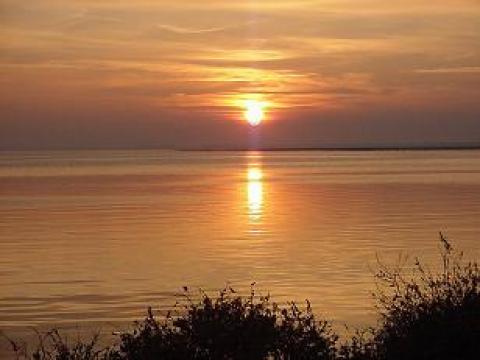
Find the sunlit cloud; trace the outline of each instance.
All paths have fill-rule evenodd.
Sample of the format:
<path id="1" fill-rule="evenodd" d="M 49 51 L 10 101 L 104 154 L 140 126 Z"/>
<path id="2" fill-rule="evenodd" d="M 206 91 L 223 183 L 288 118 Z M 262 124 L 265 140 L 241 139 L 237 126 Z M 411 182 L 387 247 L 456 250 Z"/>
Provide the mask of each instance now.
<path id="1" fill-rule="evenodd" d="M 420 69 L 416 70 L 417 73 L 430 74 L 476 74 L 480 73 L 480 66 L 476 67 L 459 67 L 447 68 L 425 69 Z"/>
<path id="2" fill-rule="evenodd" d="M 163 24 L 159 24 L 155 26 L 159 29 L 167 31 L 178 34 L 187 34 L 185 35 L 194 34 L 200 34 L 213 33 L 225 30 L 227 28 L 225 27 L 216 27 L 199 29 L 182 27 L 173 25 Z"/>

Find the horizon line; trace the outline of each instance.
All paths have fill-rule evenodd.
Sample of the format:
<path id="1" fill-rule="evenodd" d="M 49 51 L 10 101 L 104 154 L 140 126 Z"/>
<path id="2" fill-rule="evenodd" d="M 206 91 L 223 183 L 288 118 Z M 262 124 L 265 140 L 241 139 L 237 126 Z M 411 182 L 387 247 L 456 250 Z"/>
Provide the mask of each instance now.
<path id="1" fill-rule="evenodd" d="M 480 150 L 480 143 L 476 144 L 456 144 L 434 145 L 406 145 L 402 146 L 392 145 L 368 146 L 307 146 L 303 147 L 299 146 L 295 147 L 176 147 L 156 147 L 152 146 L 142 147 L 97 147 L 85 148 L 81 147 L 63 148 L 58 147 L 46 148 L 41 148 L 0 149 L 0 152 L 23 152 L 46 151 L 95 151 L 148 150 L 179 151 L 188 152 L 188 151 L 197 152 L 206 151 L 204 152 L 255 151 L 263 151 L 267 152 L 274 151 L 417 151 L 440 150 Z"/>

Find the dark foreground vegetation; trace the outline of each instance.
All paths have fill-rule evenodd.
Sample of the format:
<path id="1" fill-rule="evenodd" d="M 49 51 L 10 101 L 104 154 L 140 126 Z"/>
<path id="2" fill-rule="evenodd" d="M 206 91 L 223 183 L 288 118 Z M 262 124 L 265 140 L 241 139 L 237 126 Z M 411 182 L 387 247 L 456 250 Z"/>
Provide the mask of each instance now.
<path id="1" fill-rule="evenodd" d="M 192 359 L 338 359 L 351 360 L 416 359 L 449 360 L 480 359 L 480 272 L 476 262 L 464 262 L 462 254 L 453 250 L 451 245 L 441 234 L 442 252 L 442 270 L 436 273 L 430 273 L 417 258 L 413 273 L 404 274 L 401 266 L 385 266 L 380 264 L 376 275 L 378 289 L 375 295 L 378 304 L 379 320 L 377 327 L 359 331 L 345 343 L 341 343 L 328 322 L 316 320 L 308 303 L 300 308 L 293 303 L 285 307 L 279 307 L 268 297 L 257 297 L 253 290 L 250 296 L 239 296 L 228 286 L 215 299 L 204 293 L 198 301 L 191 300 L 186 289 L 186 304 L 183 310 L 160 320 L 156 319 L 150 309 L 145 320 L 136 323 L 134 331 L 120 334 L 118 343 L 108 348 L 101 348 L 96 337 L 89 341 L 70 344 L 55 330 L 45 334 L 39 334 L 39 345 L 31 352 L 11 341 L 13 357 L 19 359 L 54 360 L 109 360 Z"/>

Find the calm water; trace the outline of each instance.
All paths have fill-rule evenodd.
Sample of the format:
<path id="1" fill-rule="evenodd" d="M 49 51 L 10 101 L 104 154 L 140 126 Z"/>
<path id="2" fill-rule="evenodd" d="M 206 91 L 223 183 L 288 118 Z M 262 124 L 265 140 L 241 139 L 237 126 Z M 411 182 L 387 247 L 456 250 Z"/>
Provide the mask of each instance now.
<path id="1" fill-rule="evenodd" d="M 368 324 L 374 321 L 370 292 L 373 288 L 372 275 L 376 254 L 386 259 L 394 258 L 402 251 L 431 260 L 438 255 L 437 233 L 442 230 L 472 257 L 480 254 L 480 151 L 300 152 L 262 152 L 87 151 L 83 152 L 0 153 L 0 328 L 14 330 L 32 326 L 118 324 L 142 317 L 148 304 L 163 310 L 176 303 L 173 295 L 184 285 L 209 289 L 218 289 L 227 283 L 244 290 L 255 280 L 259 292 L 269 291 L 277 301 L 310 299 L 316 311 L 339 324 Z"/>

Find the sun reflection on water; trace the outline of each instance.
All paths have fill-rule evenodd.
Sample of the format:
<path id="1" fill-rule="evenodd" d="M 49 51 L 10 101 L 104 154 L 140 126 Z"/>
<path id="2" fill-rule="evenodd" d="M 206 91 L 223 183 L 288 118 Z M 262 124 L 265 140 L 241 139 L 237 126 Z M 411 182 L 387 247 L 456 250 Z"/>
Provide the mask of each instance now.
<path id="1" fill-rule="evenodd" d="M 262 181 L 263 175 L 261 168 L 257 165 L 249 165 L 247 171 L 247 181 L 248 213 L 250 220 L 257 221 L 260 219 L 263 211 L 263 185 Z"/>

